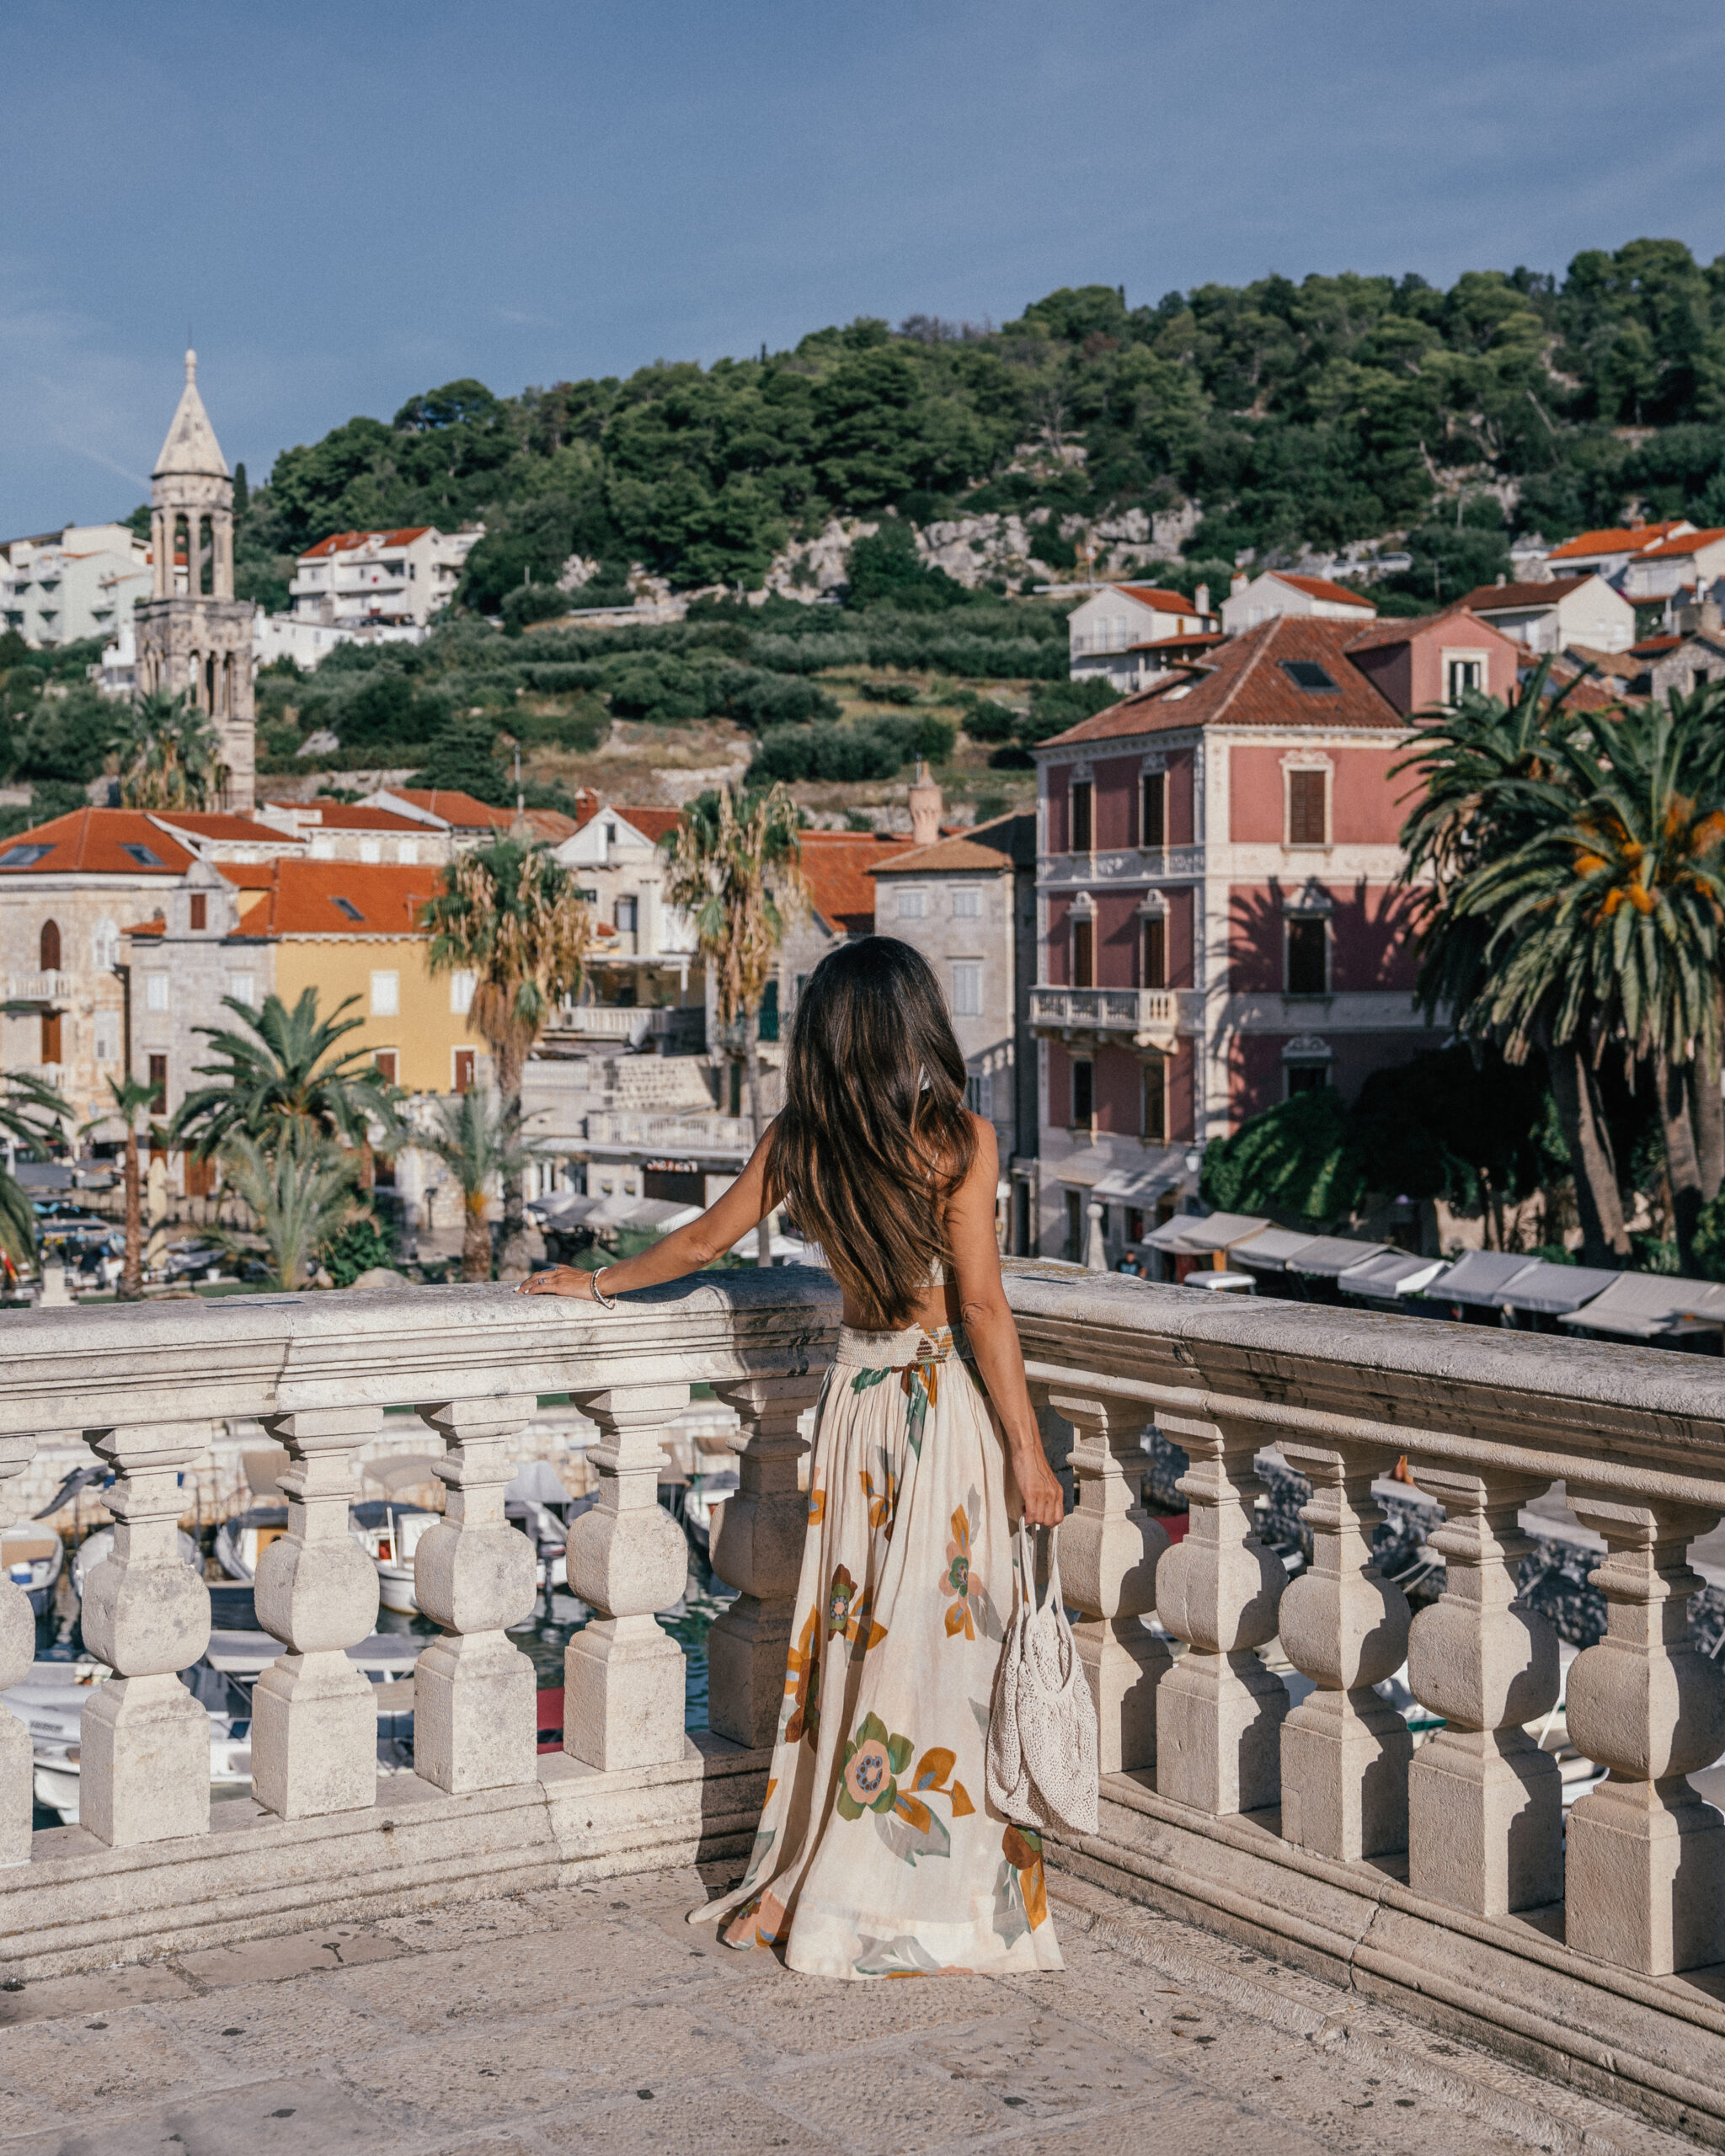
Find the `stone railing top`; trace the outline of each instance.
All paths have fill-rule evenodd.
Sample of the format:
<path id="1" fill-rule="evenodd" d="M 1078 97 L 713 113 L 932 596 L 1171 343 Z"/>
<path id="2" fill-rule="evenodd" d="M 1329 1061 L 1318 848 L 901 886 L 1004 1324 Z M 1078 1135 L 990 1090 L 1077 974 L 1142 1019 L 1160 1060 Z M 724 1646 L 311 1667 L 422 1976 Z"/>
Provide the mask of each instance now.
<path id="1" fill-rule="evenodd" d="M 693 1382 L 817 1369 L 830 1357 L 839 1315 L 839 1290 L 825 1273 L 781 1269 L 717 1273 L 641 1293 L 611 1312 L 566 1298 L 519 1297 L 504 1283 L 344 1294 L 313 1293 L 32 1311 L 8 1317 L 0 1335 L 0 1435 L 280 1412 L 361 1404 L 388 1406 L 595 1390 L 632 1381 Z"/>
<path id="2" fill-rule="evenodd" d="M 1725 1496 L 1725 1364 L 1712 1358 L 1263 1299 L 1238 1298 L 1106 1277 L 1041 1260 L 1009 1262 L 1008 1291 L 1033 1381 L 1072 1383 L 1084 1371 L 1101 1390 L 1144 1401 L 1149 1411 L 1257 1422 L 1266 1444 L 1282 1437 L 1370 1442 L 1482 1465 L 1514 1465 L 1554 1481 L 1584 1470 L 1596 1485 L 1698 1502 Z"/>
<path id="3" fill-rule="evenodd" d="M 1248 1422 L 1267 1444 L 1283 1438 L 1363 1442 L 1463 1463 L 1514 1465 L 1551 1481 L 1584 1472 L 1595 1486 L 1697 1502 L 1725 1498 L 1725 1368 L 1711 1358 L 1157 1286 L 1032 1259 L 1007 1263 L 1007 1288 L 1034 1384 L 1088 1387 L 1144 1406 L 1146 1422 L 1158 1413 Z M 270 1296 L 35 1311 L 6 1318 L 0 1395 L 0 1445 L 45 1431 L 269 1414 L 336 1406 L 394 1406 L 809 1372 L 825 1364 L 839 1319 L 839 1290 L 825 1273 L 780 1268 L 715 1273 L 628 1297 L 611 1313 L 565 1299 L 518 1298 L 505 1285 Z"/>

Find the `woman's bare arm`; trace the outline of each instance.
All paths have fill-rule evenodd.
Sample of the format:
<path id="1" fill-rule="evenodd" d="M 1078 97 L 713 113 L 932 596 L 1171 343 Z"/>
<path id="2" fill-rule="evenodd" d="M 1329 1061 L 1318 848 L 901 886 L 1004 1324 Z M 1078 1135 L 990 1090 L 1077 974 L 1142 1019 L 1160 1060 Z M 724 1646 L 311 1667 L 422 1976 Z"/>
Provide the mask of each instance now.
<path id="1" fill-rule="evenodd" d="M 1005 1295 L 994 1223 L 998 1173 L 997 1145 L 992 1124 L 972 1116 L 978 1145 L 971 1169 L 948 1203 L 946 1226 L 953 1253 L 961 1316 L 980 1374 L 1004 1433 L 1026 1519 L 1033 1525 L 1056 1525 L 1064 1513 L 1064 1495 L 1046 1458 L 1028 1392 L 1016 1325 Z"/>
<path id="2" fill-rule="evenodd" d="M 763 1138 L 740 1175 L 698 1219 L 668 1235 L 638 1256 L 602 1267 L 606 1296 L 676 1279 L 707 1267 L 733 1246 L 771 1209 L 766 1193 L 765 1158 L 768 1140 Z M 516 1292 L 593 1299 L 596 1273 L 560 1265 L 531 1276 Z"/>

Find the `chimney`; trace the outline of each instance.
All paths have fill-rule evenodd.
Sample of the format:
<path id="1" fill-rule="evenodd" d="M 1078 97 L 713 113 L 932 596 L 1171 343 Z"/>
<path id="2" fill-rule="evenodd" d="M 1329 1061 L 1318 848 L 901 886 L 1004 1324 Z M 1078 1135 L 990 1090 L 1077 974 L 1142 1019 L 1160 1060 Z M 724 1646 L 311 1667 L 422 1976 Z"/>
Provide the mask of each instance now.
<path id="1" fill-rule="evenodd" d="M 1207 583 L 1199 583 L 1196 587 L 1194 595 L 1194 610 L 1199 616 L 1207 619 L 1210 615 L 1210 589 Z"/>
<path id="2" fill-rule="evenodd" d="M 1508 579 L 1506 574 L 1499 573 L 1496 578 L 1496 584 L 1498 588 L 1503 588 L 1507 586 Z"/>
<path id="3" fill-rule="evenodd" d="M 926 762 L 919 758 L 915 781 L 908 792 L 913 844 L 918 847 L 930 846 L 938 841 L 943 803 L 941 788 L 930 778 Z"/>
<path id="4" fill-rule="evenodd" d="M 1230 580 L 1230 596 L 1236 596 L 1247 589 L 1251 579 L 1244 570 L 1236 570 Z"/>

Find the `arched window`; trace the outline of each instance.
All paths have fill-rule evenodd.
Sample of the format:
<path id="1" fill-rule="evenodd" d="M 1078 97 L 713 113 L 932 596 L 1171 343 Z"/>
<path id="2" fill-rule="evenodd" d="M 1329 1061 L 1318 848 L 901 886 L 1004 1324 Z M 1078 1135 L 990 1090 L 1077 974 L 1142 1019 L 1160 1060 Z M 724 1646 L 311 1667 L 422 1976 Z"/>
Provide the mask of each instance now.
<path id="1" fill-rule="evenodd" d="M 50 919 L 42 925 L 40 938 L 40 969 L 43 973 L 59 972 L 61 963 L 61 951 L 60 931 L 56 922 Z"/>

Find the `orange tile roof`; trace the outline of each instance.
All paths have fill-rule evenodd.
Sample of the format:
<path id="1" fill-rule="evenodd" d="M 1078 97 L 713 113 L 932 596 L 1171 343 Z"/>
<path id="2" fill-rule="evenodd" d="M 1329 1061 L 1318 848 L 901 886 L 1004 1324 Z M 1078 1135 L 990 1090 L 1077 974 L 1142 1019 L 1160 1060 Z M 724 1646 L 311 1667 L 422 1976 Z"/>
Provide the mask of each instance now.
<path id="1" fill-rule="evenodd" d="M 1716 527 L 1675 536 L 1643 550 L 1639 558 L 1643 560 L 1675 558 L 1695 553 L 1703 547 L 1725 541 L 1725 528 Z"/>
<path id="2" fill-rule="evenodd" d="M 643 836 L 656 845 L 664 835 L 675 829 L 682 819 L 681 809 L 641 807 L 616 803 L 617 813 Z"/>
<path id="3" fill-rule="evenodd" d="M 1178 592 L 1151 586 L 1121 583 L 1109 587 L 1130 598 L 1137 603 L 1152 610 L 1202 618 L 1195 603 Z"/>
<path id="4" fill-rule="evenodd" d="M 355 550 L 373 541 L 385 546 L 403 546 L 409 544 L 432 527 L 404 527 L 390 531 L 350 531 L 332 535 L 307 550 L 298 558 L 302 561 L 331 557 L 341 552 Z"/>
<path id="5" fill-rule="evenodd" d="M 1477 587 L 1462 596 L 1459 605 L 1478 613 L 1494 608 L 1509 609 L 1552 604 L 1594 579 L 1591 573 L 1544 581 L 1515 582 Z"/>
<path id="6" fill-rule="evenodd" d="M 1503 632 L 1471 611 L 1466 599 L 1430 615 L 1385 618 L 1349 636 L 1344 649 L 1351 654 L 1411 642 L 1444 626 L 1459 627 L 1469 636 L 1482 635 L 1519 653 L 1523 648 Z"/>
<path id="7" fill-rule="evenodd" d="M 1017 862 L 1028 865 L 1034 862 L 1034 811 L 1019 811 L 960 830 L 927 846 L 875 863 L 863 873 L 872 877 L 888 873 L 996 873 Z"/>
<path id="8" fill-rule="evenodd" d="M 0 873 L 77 873 L 137 875 L 181 875 L 195 857 L 142 810 L 91 808 L 69 813 L 0 842 L 0 865 L 8 853 L 24 847 L 45 846 L 49 850 L 40 859 Z M 149 857 L 142 860 L 125 850 L 128 846 L 143 850 Z"/>
<path id="9" fill-rule="evenodd" d="M 459 830 L 485 829 L 506 831 L 514 820 L 514 810 L 490 807 L 462 791 L 443 789 L 417 789 L 403 787 L 387 790 Z"/>
<path id="10" fill-rule="evenodd" d="M 869 934 L 873 929 L 874 890 L 868 872 L 895 855 L 905 855 L 913 850 L 909 837 L 861 833 L 806 831 L 800 835 L 801 865 L 814 911 L 833 929 L 855 934 Z"/>
<path id="11" fill-rule="evenodd" d="M 1685 639 L 1680 634 L 1654 636 L 1640 641 L 1630 647 L 1629 656 L 1637 659 L 1655 658 L 1679 647 Z"/>
<path id="12" fill-rule="evenodd" d="M 166 928 L 165 915 L 158 915 L 148 921 L 122 930 L 121 933 L 132 937 L 165 937 Z"/>
<path id="13" fill-rule="evenodd" d="M 1359 633 L 1348 622 L 1292 615 L 1277 616 L 1225 644 L 1195 677 L 1153 686 L 1039 744 L 1049 748 L 1150 733 L 1222 724 L 1300 728 L 1338 727 L 1392 731 L 1407 724 L 1386 696 L 1348 661 L 1348 647 Z M 1335 691 L 1301 691 L 1284 670 L 1284 662 L 1306 659 L 1320 664 L 1337 684 Z"/>
<path id="14" fill-rule="evenodd" d="M 1638 526 L 1597 529 L 1585 531 L 1552 549 L 1546 558 L 1551 561 L 1588 558 L 1619 552 L 1637 553 L 1662 541 L 1681 520 L 1669 520 Z"/>
<path id="15" fill-rule="evenodd" d="M 417 820 L 384 808 L 326 800 L 320 798 L 309 802 L 273 800 L 265 805 L 311 815 L 318 829 L 424 834 L 426 826 Z"/>
<path id="16" fill-rule="evenodd" d="M 161 821 L 168 823 L 200 839 L 226 843 L 256 843 L 264 841 L 293 843 L 291 835 L 248 816 L 225 813 L 160 810 L 148 812 Z"/>
<path id="17" fill-rule="evenodd" d="M 1345 605 L 1375 614 L 1376 609 L 1374 602 L 1359 592 L 1323 579 L 1279 571 L 1272 571 L 1277 580 L 1315 599 Z"/>
<path id="18" fill-rule="evenodd" d="M 441 888 L 441 867 L 280 859 L 258 867 L 269 870 L 267 882 L 250 866 L 217 864 L 225 878 L 237 886 L 260 892 L 246 916 L 248 933 L 295 937 L 424 936 L 419 923 L 420 910 Z"/>

